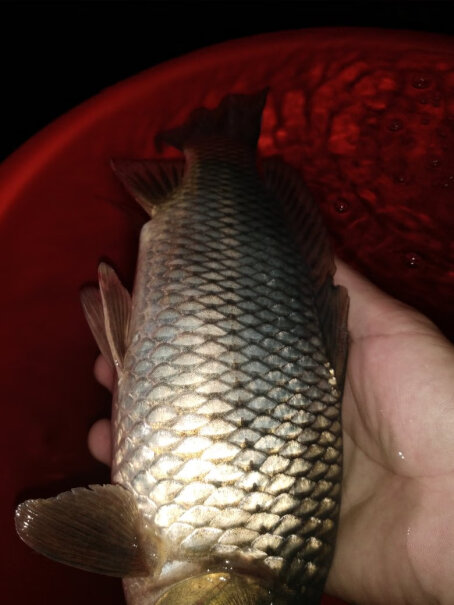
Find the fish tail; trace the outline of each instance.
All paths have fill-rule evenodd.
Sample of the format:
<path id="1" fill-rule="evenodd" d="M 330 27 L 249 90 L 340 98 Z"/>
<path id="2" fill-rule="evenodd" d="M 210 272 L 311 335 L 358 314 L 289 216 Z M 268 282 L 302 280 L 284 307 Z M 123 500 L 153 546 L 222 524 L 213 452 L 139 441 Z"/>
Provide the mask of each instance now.
<path id="1" fill-rule="evenodd" d="M 255 150 L 260 133 L 262 113 L 266 100 L 268 88 L 257 93 L 248 95 L 240 94 L 228 94 L 215 109 L 199 108 L 193 111 L 184 124 L 176 128 L 164 131 L 156 136 L 155 141 L 157 148 L 161 148 L 163 143 L 168 144 L 181 150 L 196 146 L 200 141 L 215 137 L 234 141 Z"/>
<path id="2" fill-rule="evenodd" d="M 215 139 L 223 142 L 223 148 L 232 142 L 243 148 L 255 151 L 260 132 L 262 111 L 266 101 L 268 88 L 250 95 L 234 94 L 226 96 L 217 108 L 212 109 L 200 108 L 193 111 L 184 124 L 176 128 L 159 133 L 155 140 L 158 150 L 164 142 L 181 150 L 197 147 L 205 141 Z M 183 181 L 185 162 L 181 160 L 123 160 L 117 159 L 111 162 L 113 169 L 127 190 L 150 216 L 175 193 Z"/>

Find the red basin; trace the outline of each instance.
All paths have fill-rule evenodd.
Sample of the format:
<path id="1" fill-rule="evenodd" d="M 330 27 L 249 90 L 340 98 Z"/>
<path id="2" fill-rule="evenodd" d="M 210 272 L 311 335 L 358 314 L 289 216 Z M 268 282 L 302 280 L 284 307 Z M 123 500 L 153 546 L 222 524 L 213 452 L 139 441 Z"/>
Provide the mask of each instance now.
<path id="1" fill-rule="evenodd" d="M 155 132 L 180 123 L 192 108 L 205 104 L 213 107 L 227 92 L 251 92 L 271 86 L 259 145 L 262 155 L 280 154 L 300 170 L 322 209 L 338 254 L 389 292 L 424 311 L 452 338 L 454 325 L 449 306 L 454 280 L 454 215 L 451 204 L 454 188 L 454 46 L 452 38 L 432 34 L 352 29 L 316 29 L 264 35 L 218 45 L 160 65 L 108 89 L 57 120 L 25 144 L 0 167 L 0 257 L 2 265 L 3 353 L 2 361 L 3 433 L 0 440 L 3 473 L 1 569 L 5 572 L 4 603 L 124 603 L 119 582 L 66 568 L 34 554 L 14 536 L 13 506 L 24 497 L 50 495 L 73 486 L 108 480 L 108 471 L 91 459 L 85 445 L 87 430 L 94 420 L 109 413 L 109 397 L 91 377 L 96 349 L 79 307 L 78 287 L 95 278 L 99 259 L 110 259 L 128 287 L 132 282 L 140 221 L 117 208 L 128 199 L 108 168 L 111 157 L 153 157 Z"/>

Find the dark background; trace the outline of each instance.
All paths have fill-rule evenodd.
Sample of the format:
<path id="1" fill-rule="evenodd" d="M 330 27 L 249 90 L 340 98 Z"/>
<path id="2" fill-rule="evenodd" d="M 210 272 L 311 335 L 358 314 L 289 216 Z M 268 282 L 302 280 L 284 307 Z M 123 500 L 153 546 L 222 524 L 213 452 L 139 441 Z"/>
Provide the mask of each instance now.
<path id="1" fill-rule="evenodd" d="M 4 2 L 0 1 L 0 108 L 0 160 L 4 159 L 25 141 L 55 118 L 106 87 L 158 63 L 217 42 L 265 32 L 312 27 L 349 26 L 416 30 L 454 34 L 453 13 L 454 1 L 388 1 L 374 2 L 318 1 L 268 2 L 264 1 L 198 2 L 112 2 L 108 1 L 64 2 Z"/>

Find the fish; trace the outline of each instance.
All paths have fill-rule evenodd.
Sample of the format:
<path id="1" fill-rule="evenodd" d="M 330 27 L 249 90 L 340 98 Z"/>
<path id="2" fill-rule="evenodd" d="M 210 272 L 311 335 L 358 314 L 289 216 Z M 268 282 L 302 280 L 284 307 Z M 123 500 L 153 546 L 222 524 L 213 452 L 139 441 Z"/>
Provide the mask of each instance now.
<path id="1" fill-rule="evenodd" d="M 184 124 L 157 135 L 156 146 L 171 145 L 183 152 L 183 159 L 114 160 L 113 167 L 120 181 L 151 218 L 142 226 L 132 298 L 110 265 L 99 264 L 99 286 L 82 290 L 82 308 L 101 352 L 116 373 L 112 414 L 113 463 L 111 484 L 76 488 L 52 498 L 28 500 L 16 507 L 16 529 L 22 541 L 49 558 L 92 572 L 122 577 L 127 603 L 134 605 L 275 605 L 292 603 L 319 604 L 334 552 L 339 513 L 342 473 L 341 404 L 348 349 L 348 294 L 346 288 L 332 284 L 335 265 L 321 214 L 297 171 L 278 157 L 259 158 L 257 147 L 267 90 L 252 94 L 228 94 L 216 108 L 201 107 L 193 111 Z"/>

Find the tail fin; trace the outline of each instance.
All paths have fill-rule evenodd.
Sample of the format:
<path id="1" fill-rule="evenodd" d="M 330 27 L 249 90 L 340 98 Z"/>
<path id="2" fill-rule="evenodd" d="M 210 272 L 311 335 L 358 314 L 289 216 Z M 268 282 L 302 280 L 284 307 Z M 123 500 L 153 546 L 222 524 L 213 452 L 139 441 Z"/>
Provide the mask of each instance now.
<path id="1" fill-rule="evenodd" d="M 215 109 L 199 108 L 194 110 L 184 124 L 179 127 L 159 133 L 156 137 L 155 142 L 159 150 L 164 142 L 181 150 L 195 145 L 202 139 L 214 137 L 220 137 L 238 141 L 248 147 L 255 148 L 260 134 L 261 118 L 267 95 L 269 89 L 264 89 L 258 93 L 249 95 L 237 94 L 231 94 L 226 96 Z"/>

